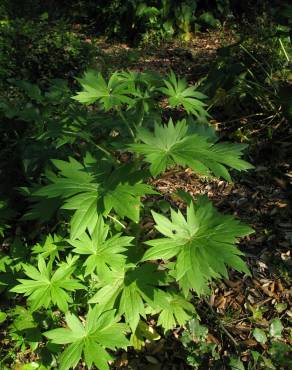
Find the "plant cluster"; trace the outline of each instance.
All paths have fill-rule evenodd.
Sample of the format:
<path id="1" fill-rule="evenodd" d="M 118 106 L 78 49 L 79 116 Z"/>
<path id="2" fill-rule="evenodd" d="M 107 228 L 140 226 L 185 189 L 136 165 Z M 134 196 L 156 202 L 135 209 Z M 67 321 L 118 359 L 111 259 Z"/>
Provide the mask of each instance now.
<path id="1" fill-rule="evenodd" d="M 139 348 L 147 336 L 148 318 L 155 317 L 159 330 L 166 332 L 178 326 L 185 326 L 188 321 L 197 316 L 193 297 L 208 295 L 211 280 L 228 276 L 228 267 L 249 275 L 249 270 L 241 257 L 243 253 L 235 246 L 239 239 L 250 234 L 253 230 L 232 216 L 221 214 L 206 197 L 195 199 L 182 191 L 178 194 L 186 205 L 180 209 L 166 202 L 161 209 L 158 201 L 151 207 L 149 201 L 159 199 L 160 195 L 150 181 L 169 169 L 190 168 L 198 175 L 206 177 L 217 176 L 231 182 L 230 170 L 245 171 L 253 167 L 241 158 L 246 145 L 221 142 L 214 131 L 207 123 L 209 116 L 206 110 L 205 96 L 172 72 L 164 78 L 154 73 L 116 72 L 107 78 L 94 71 L 88 71 L 79 81 L 82 89 L 70 99 L 70 92 L 57 80 L 47 92 L 43 92 L 35 85 L 18 81 L 17 86 L 34 102 L 20 111 L 16 106 L 12 114 L 8 106 L 3 106 L 3 116 L 11 114 L 28 124 L 26 135 L 33 139 L 24 142 L 29 155 L 21 164 L 23 180 L 18 183 L 22 205 L 19 211 L 18 227 L 25 228 L 35 224 L 37 231 L 32 230 L 29 237 L 17 236 L 7 239 L 7 251 L 2 253 L 0 269 L 1 291 L 14 302 L 15 308 L 9 312 L 9 335 L 17 348 L 28 348 L 39 356 L 45 365 L 64 370 L 76 367 L 81 358 L 90 369 L 93 365 L 100 369 L 108 369 L 114 349 L 132 346 Z M 6 235 L 6 224 L 16 215 L 9 213 L 9 200 L 4 199 L 0 208 L 1 234 Z M 41 163 L 33 158 L 30 151 L 38 143 L 44 150 L 44 159 Z M 179 119 L 163 120 L 162 109 L 166 105 L 170 116 L 179 115 Z M 150 234 L 145 232 L 144 218 L 153 220 Z M 9 361 L 4 355 L 3 366 Z"/>
<path id="2" fill-rule="evenodd" d="M 5 1 L 0 9 L 0 17 L 11 19 L 23 17 L 26 21 L 40 17 L 44 14 L 48 14 L 54 19 L 74 19 L 77 23 L 81 22 L 91 29 L 110 36 L 121 37 L 130 41 L 145 40 L 159 40 L 175 36 L 179 36 L 186 40 L 190 38 L 192 32 L 202 29 L 218 27 L 230 15 L 239 11 L 241 13 L 245 11 L 244 7 L 239 7 L 228 0 L 218 0 L 211 2 L 207 2 L 200 0 L 161 0 L 157 1 L 149 0 L 124 0 L 126 1 L 116 0 L 106 1 L 104 0 L 97 2 L 93 0 L 85 1 L 71 1 L 70 4 L 66 4 L 52 0 L 48 1 L 40 2 L 36 0 L 27 0 L 20 4 L 16 1 Z"/>
<path id="3" fill-rule="evenodd" d="M 144 42 L 155 41 L 175 37 L 179 37 L 187 41 L 191 38 L 192 33 L 208 29 L 217 29 L 223 26 L 227 22 L 236 19 L 240 21 L 244 18 L 254 20 L 257 16 L 261 16 L 266 12 L 271 18 L 279 20 L 287 17 L 287 11 L 289 11 L 289 2 L 283 1 L 282 2 L 261 0 L 255 2 L 251 0 L 244 1 L 232 0 L 218 0 L 214 1 L 194 0 L 161 0 L 157 1 L 149 0 L 141 0 L 137 1 L 129 0 L 124 1 L 118 0 L 109 1 L 100 1 L 98 7 L 95 1 L 79 2 L 72 7 L 79 20 L 88 22 L 92 15 L 96 16 L 100 21 L 97 27 L 99 32 L 104 32 L 108 35 L 118 37 L 122 36 L 126 39 L 131 41 L 144 40 Z M 104 23 L 104 19 L 111 20 Z M 283 22 L 287 25 L 287 19 Z"/>
<path id="4" fill-rule="evenodd" d="M 210 29 L 217 29 L 236 19 L 240 21 L 246 18 L 253 21 L 258 16 L 262 17 L 266 12 L 270 18 L 288 25 L 289 21 L 287 16 L 291 10 L 287 1 L 276 1 L 259 0 L 255 3 L 254 1 L 222 0 L 211 1 L 197 0 L 161 0 L 157 1 L 149 0 L 102 0 L 97 2 L 93 0 L 75 0 L 68 2 L 52 0 L 40 2 L 36 0 L 25 0 L 20 5 L 18 0 L 3 0 L 0 9 L 0 18 L 7 21 L 13 19 L 15 23 L 14 27 L 19 27 L 26 28 L 18 22 L 21 19 L 31 25 L 31 32 L 36 34 L 46 31 L 47 27 L 44 23 L 41 28 L 36 21 L 39 17 L 44 21 L 48 18 L 55 21 L 57 25 L 68 19 L 78 25 L 83 24 L 91 34 L 96 33 L 132 42 L 141 41 L 145 43 L 154 42 L 156 43 L 169 38 L 178 37 L 188 41 L 195 32 Z M 68 30 L 64 41 L 66 45 L 70 44 L 82 54 L 81 47 Z M 41 37 L 46 44 L 53 38 L 53 44 L 59 43 L 56 35 L 52 34 L 48 37 Z"/>
<path id="5" fill-rule="evenodd" d="M 236 244 L 253 231 L 234 217 L 220 213 L 206 197 L 194 198 L 182 191 L 164 196 L 155 187 L 155 179 L 163 174 L 187 169 L 204 178 L 219 177 L 231 183 L 233 171 L 245 171 L 253 167 L 243 159 L 246 146 L 221 141 L 209 122 L 212 109 L 234 117 L 240 112 L 251 114 L 257 110 L 271 123 L 291 118 L 291 31 L 290 6 L 269 9 L 279 24 L 275 24 L 262 14 L 237 44 L 222 48 L 209 74 L 197 88 L 171 72 L 165 77 L 149 71 L 141 73 L 120 71 L 106 76 L 91 70 L 79 79 L 80 91 L 72 93 L 72 78 L 90 64 L 96 50 L 80 31 L 85 23 L 92 38 L 92 31 L 133 41 L 142 40 L 146 43 L 175 36 L 188 41 L 196 30 L 219 26 L 229 14 L 241 17 L 249 8 L 250 1 L 218 0 L 214 2 L 188 0 L 136 1 L 73 1 L 69 4 L 55 0 L 4 1 L 0 6 L 0 78 L 0 115 L 2 124 L 0 128 L 0 292 L 1 296 L 0 319 L 0 368 L 5 370 L 18 365 L 24 370 L 56 368 L 63 370 L 83 366 L 107 369 L 114 363 L 116 350 L 120 353 L 130 347 L 140 350 L 149 342 L 180 328 L 179 338 L 186 363 L 195 368 L 210 366 L 220 369 L 228 364 L 231 369 L 244 369 L 244 363 L 234 353 L 225 355 L 220 344 L 211 340 L 210 319 L 216 336 L 223 328 L 216 317 L 202 311 L 201 306 L 217 281 L 228 276 L 229 268 L 249 275 L 248 269 Z M 290 349 L 286 343 L 287 331 L 281 314 L 288 308 L 277 304 L 278 317 L 263 325 L 259 319 L 265 308 L 248 308 L 253 314 L 248 319 L 254 329 L 250 334 L 256 344 L 249 353 L 248 369 L 289 367 Z M 265 0 L 256 3 L 264 8 Z"/>
<path id="6" fill-rule="evenodd" d="M 270 369 L 272 370 L 288 368 L 291 364 L 290 356 L 291 348 L 283 341 L 284 327 L 280 318 L 277 317 L 271 320 L 268 327 L 264 329 L 259 327 L 263 312 L 266 309 L 262 307 L 256 307 L 250 320 L 255 327 L 252 332 L 252 337 L 258 345 L 249 351 L 249 360 L 243 362 L 240 357 L 234 353 L 230 355 L 223 356 L 219 354 L 220 350 L 220 344 L 210 341 L 208 337 L 209 331 L 208 327 L 204 325 L 195 317 L 188 321 L 182 334 L 180 339 L 186 352 L 186 362 L 195 369 L 200 369 L 208 363 L 208 368 L 217 369 L 221 369 L 227 365 L 232 370 L 245 370 Z M 277 305 L 277 312 L 280 313 L 284 310 L 283 304 Z M 264 348 L 264 351 L 259 351 L 259 348 Z"/>
<path id="7" fill-rule="evenodd" d="M 130 0 L 123 1 L 119 0 L 105 1 L 104 0 L 97 2 L 92 0 L 86 1 L 72 1 L 70 5 L 64 6 L 63 2 L 48 1 L 41 4 L 35 0 L 27 0 L 25 6 L 20 6 L 14 1 L 8 2 L 3 5 L 2 15 L 9 18 L 22 17 L 26 19 L 36 18 L 45 13 L 56 19 L 64 19 L 69 18 L 88 25 L 93 22 L 96 23 L 89 27 L 110 36 L 117 36 L 126 38 L 133 41 L 137 41 L 137 38 L 147 38 L 151 35 L 157 38 L 166 38 L 175 35 L 181 35 L 184 39 L 188 39 L 192 31 L 197 30 L 202 27 L 217 27 L 220 23 L 219 18 L 223 19 L 225 15 L 231 11 L 228 0 L 218 0 L 212 4 L 207 4 L 200 0 L 182 0 L 178 1 L 170 0 L 161 0 L 157 1 L 141 0 L 136 1 Z M 137 34 L 135 35 L 136 40 L 133 40 L 133 33 Z"/>
<path id="8" fill-rule="evenodd" d="M 242 31 L 240 38 L 235 44 L 220 48 L 216 59 L 203 83 L 203 91 L 211 97 L 211 105 L 222 110 L 230 117 L 241 112 L 246 115 L 256 111 L 266 116 L 282 119 L 283 117 L 289 120 L 291 116 L 291 88 L 290 84 L 291 76 L 291 58 L 292 52 L 291 47 L 290 28 L 282 24 L 271 23 L 267 18 L 261 17 L 252 25 L 248 24 L 247 31 Z"/>
<path id="9" fill-rule="evenodd" d="M 90 63 L 93 57 L 96 53 L 93 47 L 89 43 L 85 42 L 85 38 L 73 32 L 65 21 L 62 20 L 53 22 L 48 19 L 48 14 L 44 13 L 38 20 L 16 19 L 0 19 L 0 47 L 1 51 L 0 60 L 0 77 L 3 84 L 9 78 L 14 78 L 23 79 L 35 82 L 43 79 L 48 80 L 52 78 L 56 78 L 73 77 L 85 69 Z"/>

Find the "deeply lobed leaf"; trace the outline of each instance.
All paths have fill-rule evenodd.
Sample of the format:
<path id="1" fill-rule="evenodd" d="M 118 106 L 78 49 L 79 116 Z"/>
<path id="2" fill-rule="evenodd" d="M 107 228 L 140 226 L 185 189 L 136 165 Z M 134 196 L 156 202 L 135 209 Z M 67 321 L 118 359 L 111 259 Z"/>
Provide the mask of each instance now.
<path id="1" fill-rule="evenodd" d="M 101 370 L 109 370 L 108 362 L 111 358 L 106 348 L 110 349 L 123 348 L 127 347 L 129 343 L 125 336 L 127 328 L 126 324 L 118 323 L 118 319 L 115 314 L 115 310 L 103 311 L 96 305 L 93 309 L 90 307 L 84 324 L 74 315 L 70 313 L 66 313 L 66 318 L 67 328 L 57 328 L 43 333 L 53 344 L 69 344 L 60 357 L 60 370 L 67 370 L 70 368 L 75 368 L 82 357 L 83 357 L 89 369 L 94 364 Z"/>
<path id="2" fill-rule="evenodd" d="M 88 231 L 88 233 L 84 232 L 78 239 L 69 240 L 69 243 L 74 247 L 73 251 L 78 254 L 83 255 L 89 255 L 84 263 L 85 271 L 85 276 L 86 276 L 94 272 L 98 275 L 103 273 L 110 268 L 117 269 L 121 266 L 123 266 L 126 258 L 126 254 L 123 254 L 131 244 L 133 237 L 121 236 L 120 233 L 108 238 L 109 226 L 104 223 L 102 216 L 100 216 L 95 227 L 92 232 Z"/>
<path id="3" fill-rule="evenodd" d="M 128 147 L 136 153 L 144 155 L 145 159 L 150 165 L 151 175 L 156 176 L 171 166 L 177 164 L 190 167 L 196 172 L 203 175 L 208 175 L 212 172 L 217 176 L 222 177 L 228 181 L 232 180 L 227 168 L 229 167 L 240 171 L 252 168 L 253 166 L 241 159 L 242 151 L 247 147 L 241 144 L 219 143 L 217 144 L 210 141 L 209 135 L 195 134 L 189 134 L 187 124 L 185 120 L 179 121 L 175 126 L 171 119 L 167 125 L 155 125 L 154 133 L 139 127 L 137 137 L 143 144 L 132 144 Z"/>
<path id="4" fill-rule="evenodd" d="M 121 218 L 127 217 L 135 222 L 139 221 L 140 210 L 141 206 L 140 197 L 149 194 L 157 193 L 148 185 L 140 183 L 144 175 L 142 171 L 135 171 L 132 165 L 124 165 L 114 168 L 111 163 L 104 161 L 99 164 L 93 163 L 87 164 L 83 164 L 70 157 L 68 161 L 53 160 L 53 164 L 60 170 L 58 174 L 49 174 L 48 178 L 51 182 L 51 184 L 44 186 L 32 194 L 37 198 L 63 198 L 63 209 L 74 210 L 75 212 L 71 220 L 71 239 L 77 239 L 85 232 L 86 228 L 93 228 L 97 221 L 99 215 L 108 215 L 113 208 Z"/>
<path id="5" fill-rule="evenodd" d="M 171 273 L 175 278 L 186 295 L 190 289 L 194 290 L 200 295 L 206 291 L 208 282 L 213 278 L 222 276 L 227 278 L 227 266 L 239 271 L 249 274 L 249 271 L 246 265 L 239 256 L 243 253 L 234 246 L 240 237 L 246 236 L 253 232 L 251 228 L 242 224 L 233 217 L 220 214 L 206 198 L 202 198 L 195 204 L 192 202 L 187 209 L 187 218 L 184 217 L 180 211 L 176 212 L 171 209 L 171 220 L 162 215 L 152 212 L 156 225 L 157 230 L 166 237 L 145 242 L 151 247 L 146 252 L 143 258 L 144 261 L 151 260 L 174 260 L 173 266 L 170 267 Z"/>
<path id="6" fill-rule="evenodd" d="M 188 85 L 185 79 L 181 79 L 176 77 L 172 70 L 165 81 L 164 79 L 165 87 L 160 88 L 161 92 L 168 96 L 169 104 L 173 107 L 178 107 L 182 106 L 186 111 L 187 113 L 192 114 L 201 119 L 206 119 L 209 115 L 205 108 L 206 104 L 201 100 L 204 100 L 208 97 L 196 90 L 194 86 L 188 86 Z"/>
<path id="7" fill-rule="evenodd" d="M 51 261 L 47 265 L 41 255 L 38 260 L 38 269 L 31 265 L 24 266 L 24 273 L 31 279 L 18 279 L 20 284 L 11 289 L 12 292 L 23 294 L 28 297 L 31 304 L 31 309 L 34 311 L 42 307 L 48 308 L 51 305 L 57 305 L 60 310 L 67 313 L 68 307 L 68 303 L 72 303 L 72 298 L 67 292 L 67 291 L 71 292 L 80 289 L 84 289 L 84 286 L 77 280 L 70 277 L 75 269 L 75 266 L 66 266 L 68 265 L 61 266 L 54 272 L 52 272 Z"/>
<path id="8" fill-rule="evenodd" d="M 78 79 L 82 87 L 84 89 L 72 98 L 76 100 L 83 104 L 90 104 L 94 103 L 98 101 L 102 104 L 105 111 L 107 111 L 113 108 L 118 107 L 124 104 L 130 105 L 133 102 L 129 95 L 130 91 L 129 89 L 129 85 L 120 81 L 117 73 L 112 74 L 107 84 L 101 73 L 97 73 L 94 71 L 87 71 L 82 79 Z"/>
<path id="9" fill-rule="evenodd" d="M 145 318 L 146 316 L 145 306 L 146 302 L 151 303 L 155 296 L 155 292 L 159 290 L 159 286 L 165 281 L 165 275 L 162 271 L 157 271 L 157 267 L 153 264 L 146 263 L 146 264 L 136 266 L 131 264 L 125 265 L 118 270 L 108 271 L 103 277 L 99 285 L 99 289 L 95 295 L 90 299 L 89 303 L 97 303 L 101 305 L 106 309 L 117 308 L 120 315 L 124 315 L 126 320 L 131 328 L 133 332 L 135 332 L 141 316 Z"/>

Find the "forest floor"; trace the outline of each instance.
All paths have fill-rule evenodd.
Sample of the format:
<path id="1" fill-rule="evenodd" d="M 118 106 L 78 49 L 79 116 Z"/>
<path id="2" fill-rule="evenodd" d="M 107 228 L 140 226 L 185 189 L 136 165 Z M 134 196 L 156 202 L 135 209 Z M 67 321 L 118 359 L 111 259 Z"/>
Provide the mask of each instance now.
<path id="1" fill-rule="evenodd" d="M 252 334 L 255 327 L 268 331 L 273 319 L 280 318 L 284 327 L 281 338 L 282 343 L 292 344 L 289 329 L 292 317 L 291 304 L 291 271 L 292 217 L 291 210 L 292 184 L 291 145 L 292 129 L 286 126 L 279 129 L 274 137 L 268 138 L 262 131 L 263 122 L 257 119 L 257 112 L 250 117 L 241 117 L 239 112 L 236 118 L 222 120 L 221 115 L 214 112 L 211 122 L 217 127 L 220 137 L 238 139 L 236 133 L 243 128 L 249 132 L 249 150 L 248 159 L 256 168 L 247 174 L 234 176 L 231 184 L 221 180 L 206 180 L 198 177 L 189 170 L 178 173 L 167 172 L 153 183 L 166 199 L 177 203 L 177 199 L 170 197 L 178 188 L 188 191 L 191 195 L 206 194 L 221 211 L 238 216 L 243 221 L 254 228 L 255 233 L 240 243 L 240 248 L 245 254 L 252 276 L 244 278 L 239 274 L 231 271 L 229 280 L 225 280 L 218 284 L 214 283 L 211 296 L 207 299 L 198 300 L 197 310 L 204 324 L 209 328 L 207 343 L 214 343 L 222 360 L 220 367 L 216 366 L 216 358 L 201 352 L 201 369 L 225 368 L 224 359 L 235 353 L 245 364 L 251 364 L 250 349 L 265 354 L 270 348 L 268 343 L 259 344 Z M 111 70 L 126 69 L 137 71 L 153 70 L 165 74 L 171 69 L 196 84 L 208 71 L 219 47 L 235 42 L 235 35 L 218 33 L 201 34 L 188 43 L 173 42 L 154 47 L 132 48 L 124 44 L 109 44 L 103 40 L 96 41 L 102 57 L 97 60 L 97 66 L 101 69 L 110 67 Z M 141 352 L 122 353 L 114 368 L 119 369 L 160 370 L 166 369 L 177 370 L 192 368 L 184 364 L 183 358 L 194 355 L 195 349 L 190 350 L 183 348 L 179 340 L 180 332 L 175 331 L 166 338 L 147 344 Z M 147 232 L 153 225 L 145 225 Z M 287 358 L 287 370 L 289 366 Z"/>

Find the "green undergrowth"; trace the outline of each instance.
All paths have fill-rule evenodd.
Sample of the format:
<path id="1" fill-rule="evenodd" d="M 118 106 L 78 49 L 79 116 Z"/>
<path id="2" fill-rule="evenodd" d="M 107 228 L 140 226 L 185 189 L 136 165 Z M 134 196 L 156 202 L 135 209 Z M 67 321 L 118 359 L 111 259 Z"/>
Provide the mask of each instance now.
<path id="1" fill-rule="evenodd" d="M 172 71 L 164 75 L 154 72 L 115 71 L 114 65 L 104 65 L 103 71 L 90 69 L 77 79 L 72 78 L 97 62 L 94 38 L 88 39 L 63 21 L 53 22 L 45 11 L 38 20 L 4 19 L 0 25 L 0 41 L 3 52 L 0 58 L 1 91 L 0 96 L 0 113 L 2 124 L 0 128 L 0 192 L 0 281 L 1 369 L 65 369 L 82 367 L 104 369 L 114 368 L 116 359 L 126 351 L 141 351 L 148 344 L 161 338 L 173 340 L 173 333 L 177 333 L 185 365 L 193 368 L 270 369 L 286 368 L 290 349 L 286 343 L 289 321 L 280 315 L 288 308 L 277 305 L 278 316 L 263 325 L 261 309 L 250 308 L 251 337 L 256 343 L 252 350 L 248 350 L 249 362 L 244 364 L 240 355 L 240 349 L 228 335 L 218 315 L 206 303 L 221 279 L 228 279 L 230 270 L 235 271 L 243 278 L 251 275 L 243 250 L 237 244 L 253 233 L 252 227 L 241 222 L 237 217 L 220 212 L 207 197 L 195 197 L 181 190 L 166 198 L 155 186 L 155 181 L 170 171 L 175 174 L 187 169 L 206 182 L 215 178 L 231 183 L 234 176 L 244 178 L 253 167 L 246 144 L 223 141 L 210 123 L 213 115 L 232 119 L 255 113 L 273 119 L 267 123 L 267 133 L 272 138 L 274 122 L 286 122 L 291 117 L 289 73 L 291 53 L 289 29 L 284 26 L 267 25 L 265 18 L 254 27 L 258 32 L 244 34 L 237 44 L 221 48 L 208 74 L 194 86 Z M 219 0 L 211 18 L 199 9 L 197 15 L 190 10 L 191 2 L 184 2 L 173 12 L 165 13 L 163 7 L 172 2 L 163 2 L 162 7 L 141 3 L 135 14 L 140 23 L 134 25 L 147 43 L 153 33 L 159 42 L 167 36 L 164 31 L 188 41 L 199 26 L 203 29 L 213 22 L 218 23 L 225 5 L 219 10 Z M 211 340 L 213 331 L 224 338 L 227 351 L 222 355 L 222 344 Z M 113 34 L 120 33 L 118 19 L 112 18 L 109 23 Z M 249 136 L 241 133 L 234 134 L 238 141 L 249 141 Z M 118 13 L 116 8 L 104 10 Z"/>
<path id="2" fill-rule="evenodd" d="M 45 365 L 65 369 L 76 366 L 81 359 L 90 367 L 94 365 L 100 369 L 107 369 L 114 349 L 137 345 L 141 339 L 141 330 L 152 316 L 156 320 L 157 330 L 167 333 L 178 325 L 183 326 L 193 317 L 198 317 L 192 296 L 208 296 L 210 280 L 228 276 L 228 267 L 249 275 L 249 271 L 236 244 L 240 238 L 250 234 L 253 230 L 233 217 L 219 213 L 207 198 L 194 199 L 186 193 L 179 193 L 186 205 L 182 211 L 169 205 L 161 210 L 158 204 L 151 208 L 147 205 L 147 196 L 159 198 L 159 193 L 149 181 L 171 168 L 187 167 L 204 177 L 218 176 L 230 182 L 232 170 L 245 171 L 253 167 L 242 158 L 245 145 L 219 141 L 215 132 L 208 124 L 209 115 L 206 110 L 205 96 L 173 73 L 163 77 L 153 73 L 116 72 L 107 79 L 97 72 L 89 71 L 79 81 L 81 89 L 74 97 L 64 82 L 56 80 L 46 92 L 27 82 L 17 82 L 13 87 L 14 98 L 2 105 L 2 114 L 8 119 L 22 120 L 24 126 L 22 138 L 18 140 L 17 126 L 10 140 L 15 149 L 14 159 L 21 175 L 15 182 L 16 190 L 9 189 L 9 183 L 4 186 L 1 231 L 7 246 L 2 250 L 1 289 L 11 308 L 3 306 L 4 324 L 14 348 L 30 349 Z M 185 115 L 180 121 L 163 122 L 161 102 L 166 99 L 171 109 L 180 109 Z M 144 235 L 142 223 L 146 216 L 153 218 L 155 232 L 151 239 Z M 16 358 L 8 349 L 3 348 L 5 355 L 1 365 L 7 365 Z M 22 104 L 13 106 L 21 90 Z M 21 328 L 14 322 L 26 314 L 28 319 L 20 321 Z M 12 208 L 14 193 L 20 198 Z M 11 223 L 13 219 L 17 222 L 17 228 Z M 4 164 L 2 171 L 10 171 Z"/>

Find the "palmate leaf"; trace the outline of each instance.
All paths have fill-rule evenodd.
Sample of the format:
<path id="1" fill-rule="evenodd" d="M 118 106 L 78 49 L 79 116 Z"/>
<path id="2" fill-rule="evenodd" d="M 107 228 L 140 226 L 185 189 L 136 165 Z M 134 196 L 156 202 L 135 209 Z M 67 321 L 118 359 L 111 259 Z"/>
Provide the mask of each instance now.
<path id="1" fill-rule="evenodd" d="M 161 87 L 163 84 L 161 75 L 152 71 L 144 72 L 138 72 L 127 70 L 129 71 L 122 71 L 117 73 L 116 76 L 117 80 L 121 83 L 125 84 L 129 86 L 129 90 L 131 94 L 135 95 L 135 91 L 137 87 L 139 88 L 143 88 L 147 87 L 153 90 L 156 88 Z"/>
<path id="2" fill-rule="evenodd" d="M 84 289 L 84 286 L 75 279 L 70 277 L 75 269 L 75 266 L 61 266 L 53 273 L 51 263 L 46 264 L 42 256 L 40 256 L 38 260 L 38 269 L 31 265 L 24 265 L 24 273 L 31 279 L 17 279 L 21 283 L 10 290 L 13 292 L 23 294 L 28 297 L 31 304 L 31 309 L 34 311 L 41 307 L 47 308 L 52 304 L 57 305 L 60 310 L 67 313 L 68 307 L 68 303 L 72 303 L 72 298 L 67 292 L 74 291 L 80 289 Z"/>
<path id="3" fill-rule="evenodd" d="M 126 258 L 123 254 L 131 244 L 133 237 L 121 236 L 121 232 L 111 237 L 108 237 L 109 230 L 109 226 L 104 223 L 102 215 L 100 216 L 94 229 L 92 232 L 88 231 L 88 233 L 84 232 L 78 239 L 68 241 L 74 247 L 73 252 L 82 255 L 89 255 L 84 263 L 85 269 L 85 277 L 95 271 L 97 274 L 102 273 L 109 269 L 109 267 L 116 269 L 123 265 Z"/>
<path id="4" fill-rule="evenodd" d="M 143 258 L 144 261 L 161 259 L 168 260 L 175 258 L 175 262 L 169 265 L 172 270 L 172 274 L 178 282 L 184 293 L 186 295 L 190 289 L 194 290 L 200 295 L 206 290 L 208 282 L 213 278 L 222 276 L 227 278 L 227 266 L 239 271 L 249 274 L 248 268 L 239 256 L 244 254 L 234 246 L 239 238 L 248 235 L 254 231 L 251 228 L 242 224 L 232 216 L 220 214 L 205 197 L 201 197 L 195 205 L 192 201 L 187 208 L 187 218 L 185 218 L 180 211 L 176 212 L 171 209 L 171 220 L 154 212 L 152 212 L 156 225 L 156 229 L 166 237 L 145 242 L 152 248 L 147 250 Z"/>
<path id="5" fill-rule="evenodd" d="M 203 175 L 209 175 L 212 171 L 217 177 L 222 177 L 228 181 L 232 180 L 226 167 L 233 168 L 237 170 L 246 170 L 252 168 L 253 166 L 241 159 L 242 152 L 247 146 L 242 144 L 219 143 L 217 144 L 210 141 L 209 135 L 197 134 L 189 134 L 187 124 L 185 120 L 179 121 L 175 126 L 171 119 L 166 126 L 155 124 L 154 134 L 144 128 L 139 128 L 137 138 L 143 142 L 143 144 L 132 144 L 128 147 L 135 152 L 144 155 L 147 162 L 150 163 L 150 173 L 155 176 L 166 170 L 170 166 L 177 164 L 190 167 L 196 172 Z"/>
<path id="6" fill-rule="evenodd" d="M 162 326 L 165 331 L 172 329 L 178 325 L 183 326 L 189 320 L 193 317 L 195 313 L 195 309 L 193 305 L 186 299 L 182 296 L 170 290 L 166 292 L 161 290 L 156 290 L 154 293 L 154 297 L 153 301 L 152 306 L 155 310 L 154 313 L 159 313 L 157 324 Z"/>
<path id="7" fill-rule="evenodd" d="M 84 77 L 78 80 L 83 88 L 84 89 L 72 98 L 76 100 L 83 104 L 92 104 L 97 101 L 98 101 L 102 104 L 105 111 L 107 111 L 115 107 L 125 104 L 129 105 L 133 102 L 129 95 L 130 91 L 129 90 L 130 85 L 120 80 L 117 71 L 112 75 L 107 83 L 104 79 L 101 73 L 97 73 L 93 71 L 89 71 L 85 73 Z"/>
<path id="8" fill-rule="evenodd" d="M 201 101 L 208 97 L 197 91 L 194 86 L 188 86 L 188 85 L 185 79 L 180 79 L 176 77 L 173 71 L 171 71 L 167 79 L 164 80 L 166 87 L 161 87 L 160 90 L 163 93 L 168 96 L 169 104 L 173 107 L 178 107 L 183 106 L 187 113 L 192 114 L 199 118 L 203 118 L 210 117 L 208 113 L 205 109 L 206 104 Z"/>
<path id="9" fill-rule="evenodd" d="M 124 334 L 127 330 L 126 324 L 118 323 L 118 319 L 115 315 L 115 310 L 111 310 L 102 312 L 97 305 L 92 309 L 90 307 L 84 324 L 74 315 L 70 313 L 66 313 L 66 319 L 67 327 L 54 329 L 43 333 L 52 343 L 64 345 L 69 344 L 61 355 L 60 360 L 59 370 L 67 370 L 71 368 L 75 368 L 83 357 L 89 369 L 94 365 L 101 370 L 109 370 L 108 361 L 113 359 L 106 350 L 106 348 L 114 350 L 117 348 L 124 348 L 130 345 Z"/>
<path id="10" fill-rule="evenodd" d="M 142 265 L 137 266 L 130 264 L 122 266 L 117 270 L 108 271 L 103 277 L 100 282 L 98 291 L 89 301 L 89 303 L 97 303 L 101 305 L 106 309 L 117 308 L 119 314 L 125 316 L 125 319 L 129 324 L 133 332 L 135 332 L 141 316 L 145 318 L 145 302 L 151 303 L 154 298 L 156 290 L 159 290 L 159 285 L 163 283 L 166 275 L 161 271 L 157 271 L 157 265 L 147 263 Z"/>
<path id="11" fill-rule="evenodd" d="M 59 235 L 53 234 L 55 235 L 48 234 L 45 239 L 42 243 L 38 243 L 32 248 L 33 252 L 31 253 L 40 255 L 45 258 L 49 257 L 53 260 L 57 257 L 59 260 L 59 252 L 64 250 L 65 248 L 64 238 Z"/>
<path id="12" fill-rule="evenodd" d="M 163 85 L 162 79 L 160 75 L 152 72 L 139 73 L 131 71 L 123 71 L 118 73 L 117 77 L 120 82 L 127 85 L 133 99 L 131 105 L 132 109 L 135 105 L 138 110 L 143 112 L 143 114 L 148 113 L 154 110 L 154 103 L 155 99 L 158 94 L 158 87 Z"/>
<path id="13" fill-rule="evenodd" d="M 142 184 L 141 180 L 145 174 L 135 171 L 131 165 L 122 165 L 116 169 L 107 161 L 101 161 L 98 165 L 94 162 L 89 163 L 84 160 L 84 164 L 81 163 L 70 157 L 68 161 L 54 160 L 52 161 L 59 171 L 58 175 L 51 173 L 47 175 L 51 183 L 34 192 L 32 195 L 38 199 L 47 198 L 63 198 L 63 209 L 74 210 L 75 212 L 70 222 L 71 228 L 71 240 L 75 239 L 81 236 L 87 228 L 91 229 L 95 226 L 99 215 L 107 215 L 112 209 L 122 218 L 127 217 L 135 222 L 139 222 L 139 217 L 141 204 L 140 199 L 144 195 L 157 193 L 148 185 Z"/>

